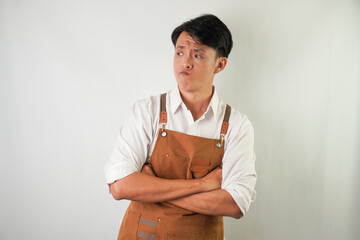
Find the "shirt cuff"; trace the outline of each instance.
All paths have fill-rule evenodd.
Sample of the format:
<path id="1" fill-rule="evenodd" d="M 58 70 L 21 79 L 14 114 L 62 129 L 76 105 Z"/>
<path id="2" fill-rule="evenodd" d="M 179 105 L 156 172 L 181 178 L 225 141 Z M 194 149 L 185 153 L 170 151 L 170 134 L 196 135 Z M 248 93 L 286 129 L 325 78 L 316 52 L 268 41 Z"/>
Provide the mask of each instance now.
<path id="1" fill-rule="evenodd" d="M 255 190 L 250 191 L 252 190 L 245 188 L 247 187 L 242 186 L 241 189 L 226 188 L 223 190 L 226 190 L 232 197 L 240 209 L 244 217 L 245 215 L 249 209 L 252 203 L 255 199 L 256 198 L 256 194 Z"/>
<path id="2" fill-rule="evenodd" d="M 129 175 L 134 172 L 137 172 L 137 170 L 130 169 L 128 168 L 123 168 L 120 164 L 116 164 L 106 171 L 105 169 L 106 175 L 106 183 L 109 184 L 110 184 Z"/>

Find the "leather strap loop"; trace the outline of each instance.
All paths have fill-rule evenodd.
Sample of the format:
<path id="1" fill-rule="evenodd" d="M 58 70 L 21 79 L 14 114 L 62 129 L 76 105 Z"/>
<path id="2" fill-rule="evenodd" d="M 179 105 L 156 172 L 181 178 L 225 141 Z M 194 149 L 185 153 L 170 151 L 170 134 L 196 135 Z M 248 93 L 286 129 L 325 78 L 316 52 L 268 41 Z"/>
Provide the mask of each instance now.
<path id="1" fill-rule="evenodd" d="M 201 167 L 197 167 L 193 166 L 192 168 L 191 166 L 191 171 L 194 172 L 205 174 L 207 174 L 209 170 L 205 168 Z"/>
<path id="2" fill-rule="evenodd" d="M 210 166 L 210 162 L 205 160 L 194 160 L 193 163 L 194 165 L 198 165 L 207 167 Z"/>
<path id="3" fill-rule="evenodd" d="M 166 104 L 166 93 L 165 93 L 161 95 L 160 104 L 160 123 L 165 124 L 167 123 L 167 119 Z"/>
<path id="4" fill-rule="evenodd" d="M 231 111 L 231 107 L 228 105 L 226 105 L 226 108 L 223 121 L 221 130 L 221 134 L 225 135 L 227 132 L 229 123 L 228 123 Z"/>

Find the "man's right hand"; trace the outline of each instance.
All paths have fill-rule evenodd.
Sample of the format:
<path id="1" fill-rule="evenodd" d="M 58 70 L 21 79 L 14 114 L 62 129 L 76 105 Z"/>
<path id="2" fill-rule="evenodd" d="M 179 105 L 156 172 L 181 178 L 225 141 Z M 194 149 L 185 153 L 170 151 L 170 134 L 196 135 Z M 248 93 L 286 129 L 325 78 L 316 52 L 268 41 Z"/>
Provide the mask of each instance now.
<path id="1" fill-rule="evenodd" d="M 204 191 L 210 191 L 214 190 L 219 189 L 221 188 L 222 178 L 222 170 L 219 166 L 202 178 L 201 179 L 201 180 L 206 187 L 206 190 Z"/>
<path id="2" fill-rule="evenodd" d="M 156 176 L 156 174 L 155 174 L 153 169 L 151 165 L 152 164 L 145 164 L 142 169 L 141 172 L 151 176 Z"/>

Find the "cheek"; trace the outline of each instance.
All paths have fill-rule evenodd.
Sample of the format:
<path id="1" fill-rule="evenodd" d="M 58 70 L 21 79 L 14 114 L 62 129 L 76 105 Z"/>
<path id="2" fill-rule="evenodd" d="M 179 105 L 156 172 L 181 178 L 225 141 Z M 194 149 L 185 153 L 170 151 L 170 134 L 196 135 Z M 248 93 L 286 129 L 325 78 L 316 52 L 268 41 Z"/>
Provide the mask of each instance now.
<path id="1" fill-rule="evenodd" d="M 215 72 L 217 68 L 217 63 L 215 62 L 211 62 L 207 64 L 207 70 L 209 73 L 210 74 L 216 73 Z"/>
<path id="2" fill-rule="evenodd" d="M 214 69 L 214 65 L 207 63 L 208 64 L 204 64 L 202 67 L 203 72 L 207 74 L 209 74 L 213 73 Z"/>
<path id="3" fill-rule="evenodd" d="M 173 63 L 173 67 L 174 73 L 176 70 L 177 65 L 175 60 L 176 59 L 174 59 Z"/>
<path id="4" fill-rule="evenodd" d="M 179 67 L 179 60 L 175 57 L 174 56 L 173 63 L 173 68 L 176 69 Z"/>

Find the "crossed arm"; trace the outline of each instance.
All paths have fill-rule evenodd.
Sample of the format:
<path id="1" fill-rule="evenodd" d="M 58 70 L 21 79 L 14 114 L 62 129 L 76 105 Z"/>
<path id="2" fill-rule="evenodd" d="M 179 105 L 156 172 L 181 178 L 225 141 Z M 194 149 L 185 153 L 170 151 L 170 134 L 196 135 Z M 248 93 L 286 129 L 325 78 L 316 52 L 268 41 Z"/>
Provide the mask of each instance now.
<path id="1" fill-rule="evenodd" d="M 243 216 L 242 212 L 228 192 L 220 188 L 222 179 L 222 170 L 218 168 L 214 170 L 203 178 L 187 180 L 181 179 L 164 179 L 156 177 L 150 165 L 145 165 L 141 172 L 135 172 L 122 179 L 116 181 L 110 185 L 110 189 L 113 196 L 116 200 L 126 199 L 143 202 L 158 202 L 167 201 L 177 206 L 196 212 L 208 215 L 213 215 L 230 216 L 235 218 L 239 218 Z"/>

